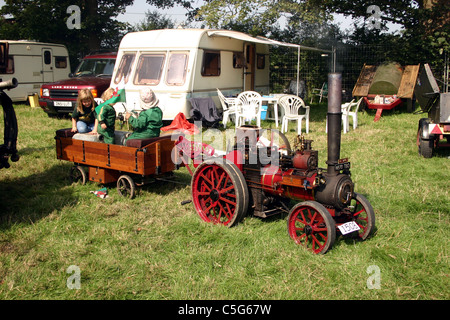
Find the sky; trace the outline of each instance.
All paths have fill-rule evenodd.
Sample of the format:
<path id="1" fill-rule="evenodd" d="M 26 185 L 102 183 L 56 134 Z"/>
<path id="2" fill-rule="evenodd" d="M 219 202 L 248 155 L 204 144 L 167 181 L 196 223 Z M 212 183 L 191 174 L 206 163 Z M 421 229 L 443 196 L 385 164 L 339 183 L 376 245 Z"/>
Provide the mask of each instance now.
<path id="1" fill-rule="evenodd" d="M 146 3 L 146 0 L 134 0 L 133 6 L 127 6 L 125 14 L 118 15 L 117 20 L 124 22 L 128 22 L 133 25 L 137 24 L 145 19 L 145 13 L 148 11 L 152 11 L 157 10 L 163 14 L 168 15 L 166 16 L 177 23 L 175 24 L 182 22 L 186 20 L 186 16 L 187 10 L 181 7 L 177 7 L 165 10 L 159 9 Z"/>

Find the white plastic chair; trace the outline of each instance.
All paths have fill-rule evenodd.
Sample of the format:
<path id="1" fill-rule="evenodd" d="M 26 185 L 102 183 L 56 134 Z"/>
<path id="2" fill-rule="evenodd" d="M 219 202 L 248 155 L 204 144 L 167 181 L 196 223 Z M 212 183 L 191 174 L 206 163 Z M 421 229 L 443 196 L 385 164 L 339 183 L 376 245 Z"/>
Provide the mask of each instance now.
<path id="1" fill-rule="evenodd" d="M 226 98 L 221 91 L 217 88 L 217 91 L 218 95 L 223 111 L 223 117 L 222 122 L 224 127 L 226 127 L 226 124 L 231 115 L 234 115 L 235 119 L 235 125 L 237 122 L 237 115 L 236 102 L 236 98 Z"/>
<path id="2" fill-rule="evenodd" d="M 349 111 L 350 107 L 354 102 L 354 98 L 351 102 L 345 103 L 341 105 L 342 118 L 342 122 L 344 134 L 348 132 L 349 130 Z"/>
<path id="3" fill-rule="evenodd" d="M 328 83 L 326 82 L 325 81 L 320 89 L 316 88 L 312 89 L 311 96 L 312 94 L 310 103 L 312 103 L 314 99 L 315 95 L 319 97 L 319 103 L 321 103 L 322 99 L 328 97 Z"/>
<path id="4" fill-rule="evenodd" d="M 283 133 L 288 130 L 288 122 L 289 120 L 293 121 L 297 121 L 298 130 L 297 131 L 300 135 L 302 131 L 301 128 L 301 123 L 303 119 L 305 119 L 306 127 L 306 133 L 309 133 L 309 117 L 310 107 L 305 105 L 304 101 L 300 97 L 293 95 L 286 95 L 279 98 L 279 103 L 282 107 L 284 111 L 284 115 L 282 119 L 282 125 L 281 132 Z M 305 109 L 304 114 L 300 113 L 302 110 L 302 108 Z"/>
<path id="5" fill-rule="evenodd" d="M 353 122 L 353 129 L 356 129 L 357 125 L 357 113 L 360 105 L 362 101 L 362 97 L 359 101 L 355 102 L 355 99 L 341 105 L 342 119 L 342 125 L 344 134 L 348 132 L 349 130 L 349 118 L 351 115 Z M 353 107 L 357 107 L 352 112 L 351 110 L 352 106 Z M 326 128 L 326 133 L 327 131 L 327 126 Z"/>
<path id="6" fill-rule="evenodd" d="M 348 109 L 347 124 L 347 132 L 349 129 L 349 124 L 348 120 L 349 116 L 352 117 L 352 122 L 354 131 L 357 127 L 358 123 L 358 116 L 357 118 L 359 108 L 363 100 L 363 98 L 360 98 L 357 102 L 353 102 L 349 105 Z M 352 112 L 352 108 L 354 108 L 353 110 Z"/>
<path id="7" fill-rule="evenodd" d="M 246 122 L 250 122 L 254 119 L 256 119 L 257 125 L 259 128 L 261 125 L 261 117 L 262 99 L 261 95 L 257 92 L 253 91 L 245 91 L 240 93 L 236 99 L 237 116 L 236 127 L 240 126 Z"/>

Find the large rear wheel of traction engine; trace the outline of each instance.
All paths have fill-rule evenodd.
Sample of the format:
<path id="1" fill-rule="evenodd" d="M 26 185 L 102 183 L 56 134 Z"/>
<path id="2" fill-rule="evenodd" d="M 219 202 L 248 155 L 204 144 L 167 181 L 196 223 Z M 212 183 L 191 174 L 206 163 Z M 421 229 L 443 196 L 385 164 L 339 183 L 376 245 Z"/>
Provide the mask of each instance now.
<path id="1" fill-rule="evenodd" d="M 296 204 L 290 211 L 287 222 L 288 232 L 289 236 L 298 244 L 302 245 L 317 254 L 325 254 L 333 245 L 336 238 L 336 225 L 331 215 L 323 205 L 315 201 L 306 201 Z"/>
<path id="2" fill-rule="evenodd" d="M 234 163 L 230 162 L 225 159 L 219 159 L 217 160 L 208 160 L 199 165 L 194 173 L 191 181 L 192 199 L 194 207 L 200 218 L 204 221 L 231 227 L 240 222 L 244 217 L 248 209 L 249 196 L 247 186 L 242 174 Z"/>
<path id="3" fill-rule="evenodd" d="M 126 175 L 122 175 L 118 178 L 117 183 L 117 190 L 120 196 L 127 197 L 133 199 L 135 196 L 136 192 L 136 188 L 135 184 L 133 180 L 130 176 Z"/>

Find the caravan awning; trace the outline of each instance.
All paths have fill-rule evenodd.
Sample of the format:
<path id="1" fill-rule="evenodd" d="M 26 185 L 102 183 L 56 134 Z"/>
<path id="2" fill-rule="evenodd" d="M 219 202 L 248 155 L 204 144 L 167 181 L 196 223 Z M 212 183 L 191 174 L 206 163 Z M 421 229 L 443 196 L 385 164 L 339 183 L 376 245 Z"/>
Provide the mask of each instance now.
<path id="1" fill-rule="evenodd" d="M 257 37 L 253 37 L 247 34 L 235 31 L 227 30 L 213 30 L 207 32 L 208 36 L 212 37 L 217 36 L 223 37 L 227 37 L 253 43 L 260 43 L 264 44 L 280 46 L 284 46 L 298 48 L 304 50 L 318 51 L 321 52 L 332 53 L 332 50 L 326 50 L 294 44 L 278 41 L 259 36 Z"/>

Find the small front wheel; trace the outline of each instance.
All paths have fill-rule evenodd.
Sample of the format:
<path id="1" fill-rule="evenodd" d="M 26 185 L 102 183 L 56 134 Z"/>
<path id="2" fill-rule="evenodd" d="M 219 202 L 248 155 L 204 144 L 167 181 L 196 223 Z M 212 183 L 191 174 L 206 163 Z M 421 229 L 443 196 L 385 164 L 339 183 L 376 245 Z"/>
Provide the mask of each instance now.
<path id="1" fill-rule="evenodd" d="M 136 189 L 135 184 L 133 180 L 130 176 L 126 175 L 121 175 L 117 181 L 117 190 L 120 196 L 127 197 L 133 199 L 135 196 L 135 191 Z"/>
<path id="2" fill-rule="evenodd" d="M 360 228 L 358 233 L 358 237 L 362 240 L 366 240 L 373 232 L 375 227 L 375 215 L 374 210 L 368 200 L 364 196 L 360 194 L 355 192 L 350 204 L 349 207 L 351 211 L 353 220 L 357 223 Z"/>
<path id="3" fill-rule="evenodd" d="M 323 205 L 315 201 L 306 201 L 296 204 L 290 211 L 287 222 L 288 232 L 289 236 L 298 244 L 302 245 L 317 254 L 325 254 L 333 245 L 336 238 L 336 225 L 331 215 Z"/>

